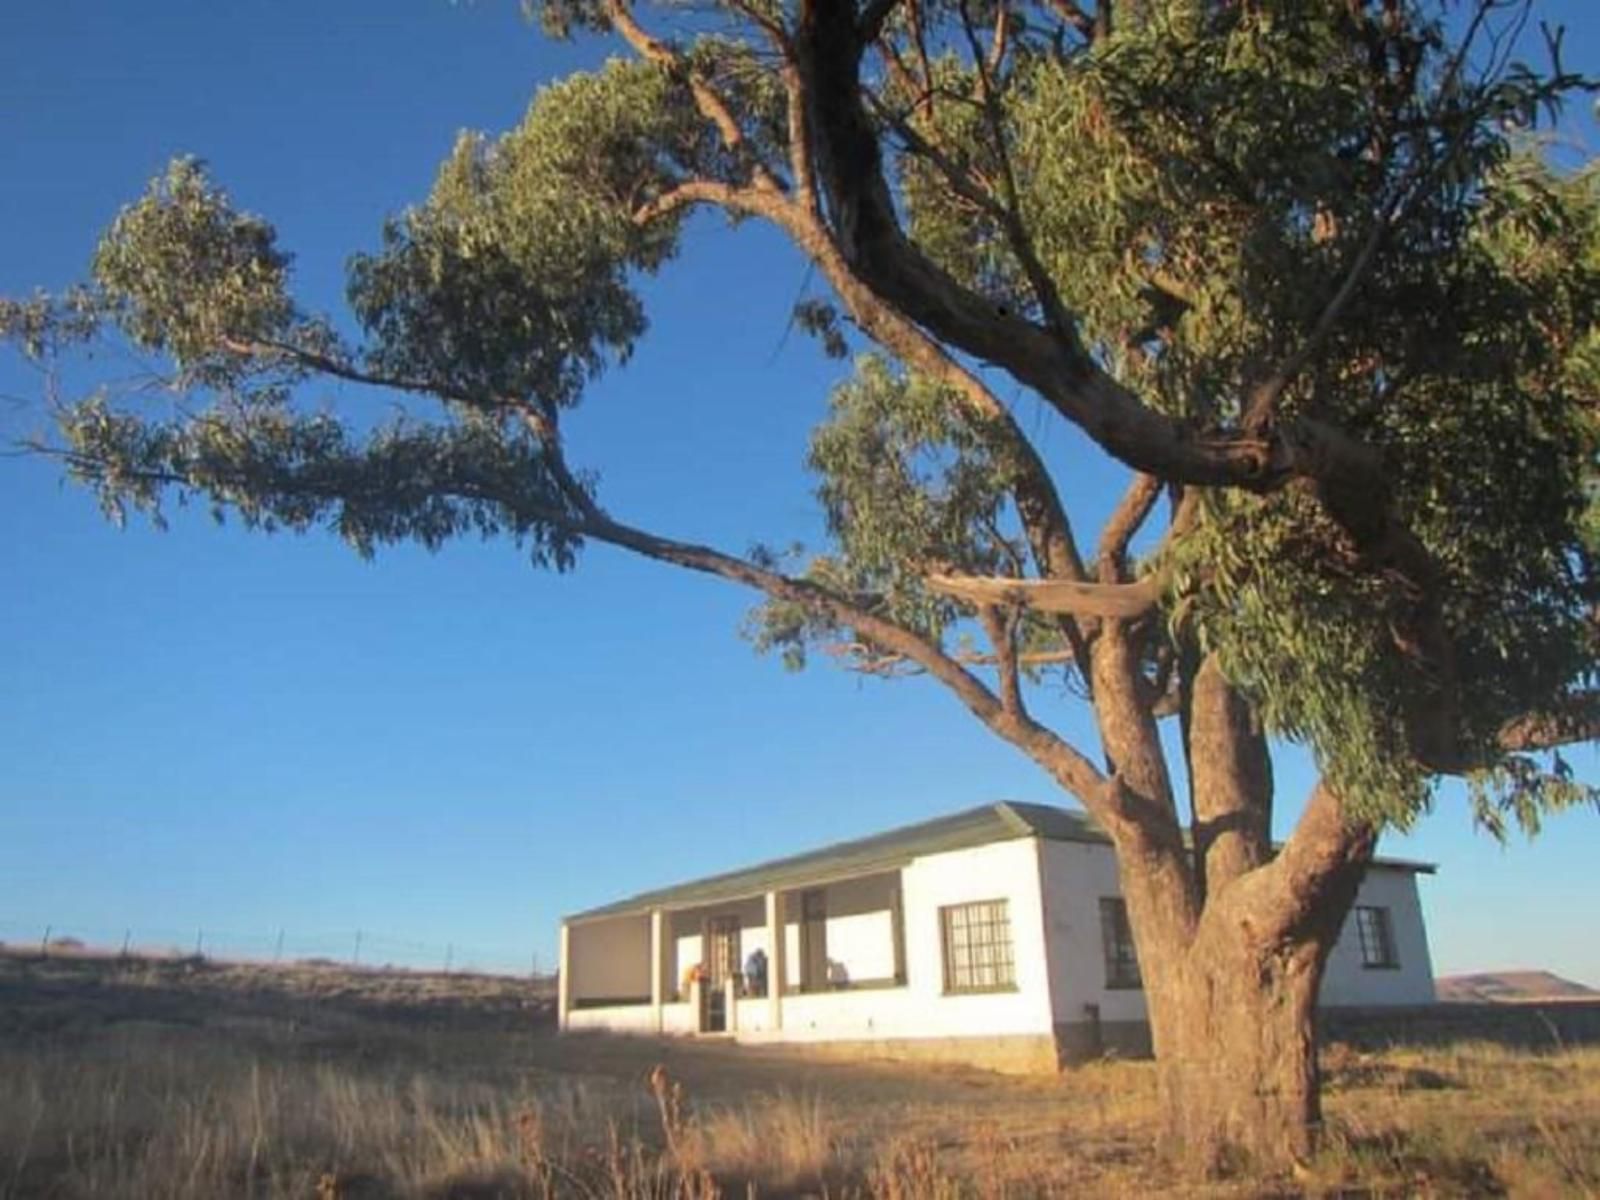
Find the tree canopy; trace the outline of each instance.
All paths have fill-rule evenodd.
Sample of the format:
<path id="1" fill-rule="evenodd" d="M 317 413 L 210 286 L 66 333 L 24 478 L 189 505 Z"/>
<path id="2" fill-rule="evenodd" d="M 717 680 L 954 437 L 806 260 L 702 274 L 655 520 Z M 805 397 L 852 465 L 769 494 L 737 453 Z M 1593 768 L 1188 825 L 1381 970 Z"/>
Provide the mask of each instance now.
<path id="1" fill-rule="evenodd" d="M 640 54 L 540 89 L 521 124 L 502 135 L 463 134 L 426 199 L 386 224 L 380 251 L 351 259 L 348 300 L 365 338 L 350 345 L 291 298 L 291 262 L 267 220 L 238 210 L 194 158 L 177 160 L 103 235 L 84 289 L 5 305 L 3 326 L 35 357 L 112 328 L 139 348 L 169 357 L 175 389 L 208 405 L 173 422 L 136 417 L 97 394 L 62 411 L 68 461 L 110 508 L 155 508 L 167 487 L 196 490 L 265 529 L 329 524 L 365 554 L 384 542 L 504 531 L 524 540 L 539 564 L 572 565 L 593 489 L 549 452 L 555 417 L 646 331 L 636 281 L 674 256 L 690 206 L 720 203 L 742 217 L 783 202 L 865 225 L 892 195 L 895 253 L 996 326 L 1043 338 L 1178 445 L 1176 471 L 1125 449 L 1115 426 L 1096 440 L 1168 486 L 1214 484 L 1190 504 L 1184 535 L 1132 568 L 1160 575 L 1166 616 L 1215 648 L 1274 734 L 1306 742 L 1353 797 L 1402 822 L 1423 802 L 1430 768 L 1466 766 L 1527 825 L 1543 803 L 1577 798 L 1569 779 L 1503 756 L 1502 729 L 1585 683 L 1592 659 L 1590 538 L 1597 301 L 1595 177 L 1552 169 L 1527 131 L 1580 79 L 1511 62 L 1508 30 L 1469 30 L 1492 63 L 1471 72 L 1468 41 L 1451 42 L 1447 12 L 1343 5 L 1127 5 L 1111 33 L 1071 7 L 968 3 L 885 9 L 851 120 L 876 160 L 859 164 L 861 201 L 790 171 L 797 121 L 764 41 L 791 37 L 780 9 L 730 3 L 743 36 L 702 31 L 668 44 L 625 20 Z M 1038 546 L 1041 463 L 991 396 L 968 396 L 987 346 L 910 315 L 949 346 L 933 370 L 875 331 L 845 304 L 807 302 L 798 318 L 842 354 L 861 331 L 889 352 L 860 356 L 809 454 L 836 547 L 808 564 L 808 579 L 937 642 L 971 609 L 927 582 L 930 571 L 1025 579 Z M 298 385 L 323 373 L 437 397 L 441 419 L 361 431 L 296 403 Z M 763 644 L 855 641 L 847 613 L 777 600 L 757 621 Z M 605 5 L 547 5 L 539 12 L 557 32 L 612 27 Z M 1048 651 L 1051 623 L 1030 615 L 1017 632 Z M 1310 429 L 1327 445 L 1276 445 Z M 1474 25 L 1517 5 L 1480 5 Z M 1299 455 L 1353 463 L 1279 463 Z"/>
<path id="2" fill-rule="evenodd" d="M 1324 946 L 1352 893 L 1331 883 L 1369 856 L 1378 828 L 1412 820 L 1442 774 L 1468 776 L 1482 824 L 1536 828 L 1542 811 L 1595 799 L 1554 749 L 1596 726 L 1596 401 L 1600 394 L 1600 178 L 1590 166 L 1555 167 L 1541 140 L 1568 95 L 1594 86 L 1563 63 L 1558 29 L 1534 38 L 1531 0 L 1101 0 L 737 0 L 640 12 L 624 0 L 546 0 L 530 8 L 556 36 L 613 36 L 628 55 L 541 89 L 511 131 L 462 135 L 425 198 L 387 222 L 379 249 L 350 261 L 350 324 L 301 309 L 271 224 L 239 209 L 196 159 L 177 160 L 104 234 L 81 289 L 0 303 L 0 330 L 41 359 L 109 335 L 166 358 L 180 409 L 167 415 L 99 393 L 63 407 L 55 452 L 113 515 L 191 493 L 263 530 L 332 528 L 363 553 L 406 539 L 432 547 L 464 532 L 513 536 L 539 565 L 568 569 L 591 539 L 733 580 L 764 594 L 750 632 L 796 666 L 818 645 L 870 673 L 932 675 L 996 733 L 1042 764 L 1116 840 L 1142 951 L 1166 935 L 1203 945 L 1209 897 L 1236 881 L 1241 905 L 1274 896 L 1261 953 L 1307 936 Z M 850 365 L 808 447 L 830 545 L 740 556 L 652 532 L 609 513 L 594 476 L 568 463 L 559 424 L 647 334 L 639 280 L 693 249 L 684 221 L 695 207 L 774 224 L 810 259 L 829 294 L 798 306 L 795 321 Z M 1087 553 L 1037 441 L 995 390 L 1002 377 L 1131 471 L 1128 491 Z M 1268 736 L 1309 746 L 1324 782 L 1281 855 L 1269 847 Z M 432 412 L 373 428 L 310 402 L 305 384 L 335 377 L 438 402 Z M 1061 679 L 1096 708 L 1103 768 L 1029 709 L 1029 685 Z M 1154 730 L 1179 718 L 1193 791 L 1184 820 Z"/>

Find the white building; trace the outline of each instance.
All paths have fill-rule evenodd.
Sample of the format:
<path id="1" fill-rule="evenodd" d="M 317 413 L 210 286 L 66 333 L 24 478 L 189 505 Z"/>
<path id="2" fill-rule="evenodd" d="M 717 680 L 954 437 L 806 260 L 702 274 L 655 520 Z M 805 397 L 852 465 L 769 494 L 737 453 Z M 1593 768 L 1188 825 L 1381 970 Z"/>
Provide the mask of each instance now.
<path id="1" fill-rule="evenodd" d="M 1110 842 L 1084 815 L 1064 808 L 1000 802 L 871 837 L 640 895 L 570 916 L 561 924 L 559 1017 L 561 1029 L 719 1036 L 755 1043 L 807 1043 L 858 1053 L 968 1060 L 1013 1070 L 1048 1069 L 1111 1049 L 1136 1052 L 1149 1047 L 1144 1002 Z M 1382 859 L 1371 865 L 1326 971 L 1321 1000 L 1325 1006 L 1406 1005 L 1434 1001 L 1433 977 L 1415 877 L 1430 865 Z"/>

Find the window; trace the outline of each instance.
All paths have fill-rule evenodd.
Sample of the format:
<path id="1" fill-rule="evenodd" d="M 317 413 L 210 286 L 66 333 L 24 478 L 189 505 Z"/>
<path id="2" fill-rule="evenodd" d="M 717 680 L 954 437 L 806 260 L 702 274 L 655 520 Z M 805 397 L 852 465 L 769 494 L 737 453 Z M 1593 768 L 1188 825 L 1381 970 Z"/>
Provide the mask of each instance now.
<path id="1" fill-rule="evenodd" d="M 1372 969 L 1397 968 L 1399 964 L 1395 948 L 1389 910 L 1383 907 L 1359 906 L 1355 910 L 1356 921 L 1363 966 Z"/>
<path id="2" fill-rule="evenodd" d="M 1099 900 L 1106 976 L 1105 986 L 1109 989 L 1140 989 L 1142 984 L 1135 948 L 1124 900 L 1118 897 L 1104 897 Z"/>
<path id="3" fill-rule="evenodd" d="M 1007 902 L 1002 899 L 942 907 L 940 913 L 944 962 L 944 988 L 946 993 L 979 992 L 1015 989 L 1014 961 Z"/>

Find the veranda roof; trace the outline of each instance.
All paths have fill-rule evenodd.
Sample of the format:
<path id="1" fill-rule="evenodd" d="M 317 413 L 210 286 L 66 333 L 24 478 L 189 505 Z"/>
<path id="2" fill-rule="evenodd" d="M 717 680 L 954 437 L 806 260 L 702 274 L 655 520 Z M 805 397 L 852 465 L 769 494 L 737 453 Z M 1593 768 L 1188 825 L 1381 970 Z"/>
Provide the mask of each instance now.
<path id="1" fill-rule="evenodd" d="M 1110 839 L 1086 813 L 1068 808 L 1003 800 L 859 839 L 840 842 L 812 851 L 642 893 L 567 916 L 568 923 L 649 913 L 653 909 L 679 909 L 870 874 L 903 867 L 917 857 L 1023 838 L 1106 844 Z M 1433 864 L 1378 858 L 1376 864 L 1432 874 Z"/>

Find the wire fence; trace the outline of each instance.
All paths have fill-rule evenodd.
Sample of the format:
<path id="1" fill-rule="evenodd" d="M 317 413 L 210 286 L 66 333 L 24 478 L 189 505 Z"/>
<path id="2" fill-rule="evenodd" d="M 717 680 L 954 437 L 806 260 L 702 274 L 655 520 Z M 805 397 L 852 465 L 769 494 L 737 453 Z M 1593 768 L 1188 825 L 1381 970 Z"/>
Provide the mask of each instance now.
<path id="1" fill-rule="evenodd" d="M 189 928 L 39 923 L 0 920 L 0 949 L 59 956 L 91 954 L 137 957 L 194 957 L 225 961 L 286 964 L 309 963 L 359 967 L 543 977 L 553 971 L 555 964 L 532 948 L 522 951 L 452 942 L 436 943 L 403 938 L 365 929 L 308 933 L 283 928 L 254 932 L 210 928 L 201 923 Z"/>

